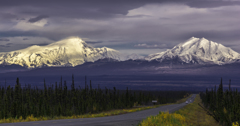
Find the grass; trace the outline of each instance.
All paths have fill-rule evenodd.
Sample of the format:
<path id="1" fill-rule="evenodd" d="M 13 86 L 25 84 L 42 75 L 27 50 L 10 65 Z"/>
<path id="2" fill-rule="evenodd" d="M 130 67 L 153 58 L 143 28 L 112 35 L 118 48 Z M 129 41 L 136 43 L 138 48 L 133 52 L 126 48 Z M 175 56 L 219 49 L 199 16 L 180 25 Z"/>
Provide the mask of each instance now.
<path id="1" fill-rule="evenodd" d="M 65 116 L 46 117 L 34 117 L 33 115 L 29 116 L 25 119 L 21 118 L 23 117 L 15 118 L 0 119 L 0 123 L 10 123 L 21 122 L 38 121 L 50 120 L 65 119 L 70 119 L 85 118 L 89 118 L 102 117 L 116 115 L 128 113 L 133 112 L 155 108 L 165 105 L 176 104 L 174 103 L 169 103 L 167 104 L 163 104 L 151 106 L 142 106 L 140 107 L 136 106 L 133 108 L 125 109 L 121 109 L 106 111 L 98 113 L 90 114 L 79 115 Z M 191 97 L 189 96 L 188 96 L 176 102 L 176 103 L 180 103 L 180 101 L 182 101 L 184 102 L 186 98 Z"/>
<path id="2" fill-rule="evenodd" d="M 199 96 L 200 95 L 197 95 L 194 102 L 187 105 L 183 108 L 179 110 L 174 113 L 170 114 L 167 112 L 162 112 L 160 113 L 156 116 L 151 116 L 139 123 L 138 126 L 156 126 L 160 125 L 173 126 L 220 126 L 218 122 L 204 110 L 199 104 L 201 105 L 201 100 Z"/>
<path id="3" fill-rule="evenodd" d="M 170 114 L 167 112 L 158 112 L 160 113 L 156 116 L 151 116 L 144 120 L 139 124 L 137 125 L 140 126 L 185 126 L 187 125 L 186 120 L 187 119 L 183 116 L 179 114 L 173 113 L 174 114 Z"/>
<path id="4" fill-rule="evenodd" d="M 64 116 L 47 117 L 34 117 L 33 115 L 29 116 L 25 119 L 21 118 L 23 117 L 15 118 L 2 119 L 1 118 L 0 123 L 8 123 L 21 122 L 38 121 L 51 120 L 64 119 L 68 119 L 85 118 L 89 118 L 102 117 L 116 115 L 128 113 L 133 112 L 149 109 L 154 108 L 165 105 L 169 105 L 167 104 L 161 104 L 163 105 L 148 106 L 136 108 L 124 109 L 120 109 L 108 111 L 100 112 L 101 113 L 89 114 L 80 115 Z"/>
<path id="5" fill-rule="evenodd" d="M 194 102 L 190 104 L 189 104 L 182 109 L 179 110 L 175 112 L 175 113 L 183 115 L 185 118 L 186 116 L 186 122 L 188 125 L 199 126 L 220 126 L 220 124 L 210 115 L 200 106 L 204 106 L 201 104 L 201 100 L 199 95 L 197 95 Z"/>

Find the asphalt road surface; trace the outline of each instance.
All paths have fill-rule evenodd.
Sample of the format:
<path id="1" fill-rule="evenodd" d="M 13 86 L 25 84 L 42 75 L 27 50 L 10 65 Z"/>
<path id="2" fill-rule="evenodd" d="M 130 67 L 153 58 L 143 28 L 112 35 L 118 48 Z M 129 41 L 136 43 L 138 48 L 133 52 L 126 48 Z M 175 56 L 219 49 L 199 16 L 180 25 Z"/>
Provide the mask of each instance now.
<path id="1" fill-rule="evenodd" d="M 54 120 L 42 121 L 28 122 L 12 123 L 8 123 L 0 124 L 0 126 L 135 126 L 142 120 L 146 118 L 151 115 L 156 115 L 160 112 L 158 111 L 168 111 L 171 113 L 183 107 L 189 103 L 193 102 L 196 96 L 196 94 L 193 94 L 191 98 L 189 98 L 186 102 L 179 104 L 175 104 L 162 106 L 157 108 L 150 109 L 136 112 L 119 115 L 104 117 L 91 118 L 71 119 Z"/>

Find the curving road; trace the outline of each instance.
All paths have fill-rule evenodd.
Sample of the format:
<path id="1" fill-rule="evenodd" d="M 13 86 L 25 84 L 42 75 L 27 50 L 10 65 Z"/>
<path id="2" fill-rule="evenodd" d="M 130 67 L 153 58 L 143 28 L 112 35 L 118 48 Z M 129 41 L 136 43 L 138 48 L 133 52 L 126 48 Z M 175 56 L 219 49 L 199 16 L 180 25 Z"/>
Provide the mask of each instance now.
<path id="1" fill-rule="evenodd" d="M 0 124 L 0 126 L 133 126 L 137 125 L 140 121 L 146 118 L 151 115 L 156 115 L 160 112 L 158 111 L 168 111 L 171 113 L 187 105 L 185 101 L 184 103 L 179 104 L 167 105 L 156 108 L 130 113 L 119 115 L 105 117 L 91 118 L 71 119 L 54 120 L 42 121 L 28 122 L 14 123 L 10 123 Z M 190 103 L 193 102 L 196 96 L 196 94 L 194 94 L 187 100 L 189 104 Z"/>

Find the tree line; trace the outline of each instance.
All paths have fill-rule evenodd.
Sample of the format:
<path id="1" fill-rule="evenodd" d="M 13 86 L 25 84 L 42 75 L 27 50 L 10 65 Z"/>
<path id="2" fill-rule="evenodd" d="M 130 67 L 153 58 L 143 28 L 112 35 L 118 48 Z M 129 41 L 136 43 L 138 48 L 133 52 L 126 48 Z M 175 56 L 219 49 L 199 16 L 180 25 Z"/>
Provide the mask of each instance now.
<path id="1" fill-rule="evenodd" d="M 219 86 L 217 90 L 216 88 L 209 90 L 207 88 L 205 93 L 200 93 L 200 96 L 205 107 L 208 108 L 208 109 L 215 119 L 220 122 L 220 124 L 224 125 L 225 126 L 231 126 L 233 122 L 237 122 L 240 123 L 240 97 L 239 93 L 237 89 L 232 89 L 231 86 L 231 80 L 229 80 L 229 85 L 227 90 L 226 88 L 225 92 L 223 89 L 222 78 Z"/>
<path id="2" fill-rule="evenodd" d="M 63 81 L 61 76 L 60 82 L 56 82 L 55 85 L 47 85 L 44 79 L 44 89 L 39 89 L 38 87 L 29 85 L 21 86 L 18 78 L 16 79 L 16 83 L 14 87 L 8 86 L 9 87 L 3 86 L 0 87 L 0 119 L 7 118 L 17 118 L 21 117 L 25 119 L 27 117 L 31 115 L 35 117 L 45 116 L 49 117 L 60 116 L 66 116 L 79 115 L 89 113 L 94 113 L 114 109 L 130 108 L 134 106 L 134 102 L 135 103 L 142 105 L 149 103 L 153 100 L 158 99 L 158 103 L 165 104 L 163 103 L 175 102 L 179 99 L 183 98 L 188 92 L 182 91 L 132 91 L 127 88 L 124 90 L 117 90 L 114 86 L 112 90 L 107 88 L 103 89 L 99 87 L 93 90 L 91 79 L 88 86 L 86 76 L 85 79 L 85 88 L 75 87 L 74 76 L 72 75 L 71 87 L 69 88 L 66 81 Z"/>

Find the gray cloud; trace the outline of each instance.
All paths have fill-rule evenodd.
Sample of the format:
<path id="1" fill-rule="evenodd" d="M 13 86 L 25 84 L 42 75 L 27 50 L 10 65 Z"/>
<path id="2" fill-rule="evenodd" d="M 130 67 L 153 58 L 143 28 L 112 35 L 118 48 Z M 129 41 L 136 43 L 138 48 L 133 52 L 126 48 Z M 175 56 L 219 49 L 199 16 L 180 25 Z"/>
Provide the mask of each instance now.
<path id="1" fill-rule="evenodd" d="M 180 41 L 181 40 L 185 40 L 190 37 L 188 36 L 193 36 L 198 38 L 202 38 L 203 37 L 209 40 L 216 42 L 221 43 L 225 45 L 230 45 L 228 44 L 232 42 L 239 41 L 240 43 L 240 29 L 238 30 L 233 30 L 232 32 L 218 31 L 213 30 L 201 31 L 189 32 L 189 34 L 186 34 L 179 36 Z"/>
<path id="2" fill-rule="evenodd" d="M 5 12 L 0 12 L 0 19 L 3 20 L 9 20 L 17 18 L 17 15 L 11 13 Z"/>
<path id="3" fill-rule="evenodd" d="M 1 2 L 0 7 L 5 8 L 11 7 L 15 7 L 18 12 L 18 13 L 26 15 L 38 15 L 42 13 L 43 13 L 56 17 L 74 18 L 97 19 L 108 18 L 117 16 L 114 14 L 127 14 L 128 10 L 136 8 L 144 5 L 148 2 L 142 1 L 120 1 L 102 0 L 104 1 L 95 0 L 81 1 L 77 0 L 67 1 L 63 0 L 39 1 L 35 1 L 35 2 L 27 0 L 23 0 L 20 2 L 16 0 L 15 2 L 11 1 L 12 2 L 5 1 Z M 39 8 L 37 9 L 34 8 Z"/>
<path id="4" fill-rule="evenodd" d="M 147 0 L 149 1 L 143 0 L 123 0 L 119 1 L 105 0 L 91 0 L 85 1 L 73 0 L 69 1 L 63 0 L 55 0 L 47 1 L 43 0 L 39 1 L 21 0 L 22 1 L 15 0 L 11 1 L 2 1 L 0 7 L 6 8 L 10 7 L 14 7 L 19 11 L 17 12 L 21 14 L 36 15 L 40 15 L 40 17 L 33 18 L 31 22 L 36 22 L 36 20 L 40 18 L 41 20 L 41 16 L 45 17 L 47 15 L 41 15 L 39 14 L 43 13 L 56 17 L 76 18 L 95 19 L 101 19 L 114 17 L 117 15 L 115 14 L 125 15 L 127 14 L 129 10 L 143 6 L 147 4 L 151 4 L 174 3 L 179 3 L 188 5 L 191 7 L 207 7 L 205 8 L 212 7 L 216 7 L 229 5 L 235 5 L 240 3 L 240 2 L 222 1 L 202 0 L 194 0 L 196 1 L 188 0 Z M 38 8 L 39 9 L 34 9 L 34 8 Z"/>
<path id="5" fill-rule="evenodd" d="M 29 46 L 37 45 L 40 46 L 44 46 L 49 44 L 46 43 L 38 43 L 34 44 L 29 44 Z"/>
<path id="6" fill-rule="evenodd" d="M 23 40 L 30 40 L 27 38 L 23 38 Z"/>
<path id="7" fill-rule="evenodd" d="M 7 48 L 11 46 L 1 45 L 0 46 L 2 48 L 8 47 Z"/>
<path id="8" fill-rule="evenodd" d="M 0 38 L 0 41 L 11 41 L 8 39 L 4 38 Z"/>
<path id="9" fill-rule="evenodd" d="M 27 37 L 43 37 L 55 41 L 71 36 L 78 36 L 84 38 L 88 38 L 86 42 L 95 46 L 99 47 L 103 46 L 112 47 L 116 49 L 156 49 L 171 48 L 175 45 L 188 39 L 193 36 L 198 37 L 203 37 L 227 45 L 234 46 L 239 39 L 240 34 L 239 29 L 239 15 L 240 11 L 236 8 L 240 6 L 239 1 L 223 1 L 201 0 L 145 0 L 123 0 L 119 1 L 105 0 L 92 0 L 84 1 L 74 0 L 70 1 L 60 0 L 54 0 L 48 1 L 44 0 L 40 1 L 22 0 L 16 0 L 15 2 L 3 1 L 0 5 L 0 38 L 22 36 Z M 43 19 L 49 17 L 50 14 L 47 25 L 44 27 L 35 26 L 34 24 Z M 16 29 L 15 26 L 28 22 L 32 22 L 20 27 L 23 29 Z M 45 44 L 38 41 L 39 45 L 43 45 Z M 22 38 L 20 40 L 26 40 L 28 39 Z M 25 41 L 22 43 L 26 43 L 30 41 Z M 14 19 L 16 21 L 8 21 Z M 130 13 L 133 15 L 128 15 Z"/>
<path id="10" fill-rule="evenodd" d="M 15 20 L 25 20 L 25 18 L 18 18 Z"/>
<path id="11" fill-rule="evenodd" d="M 40 15 L 34 18 L 30 18 L 28 21 L 28 22 L 33 23 L 37 22 L 41 20 L 49 17 L 50 16 L 44 15 Z"/>
<path id="12" fill-rule="evenodd" d="M 13 44 L 14 43 L 8 43 L 5 45 L 9 46 Z"/>
<path id="13" fill-rule="evenodd" d="M 88 44 L 95 44 L 104 43 L 102 41 L 84 41 Z"/>
<path id="14" fill-rule="evenodd" d="M 144 43 L 142 44 L 138 44 L 134 45 L 134 47 L 143 48 L 157 48 L 161 49 L 168 48 L 167 44 L 148 44 Z"/>
<path id="15" fill-rule="evenodd" d="M 36 31 L 21 31 L 17 30 L 5 31 L 1 31 L 0 29 L 0 37 L 9 37 L 24 36 L 36 36 L 34 37 L 38 36 L 38 32 Z"/>
<path id="16" fill-rule="evenodd" d="M 213 0 L 200 0 L 202 1 L 198 0 L 200 1 L 187 2 L 186 4 L 190 6 L 190 7 L 201 8 L 212 8 L 216 7 L 227 6 L 240 5 L 240 1 L 223 1 L 215 0 L 217 1 Z"/>
<path id="17" fill-rule="evenodd" d="M 0 47 L 4 48 L 8 48 L 12 46 L 11 45 L 14 43 L 8 43 L 5 45 L 0 45 Z"/>
<path id="18" fill-rule="evenodd" d="M 3 12 L 5 11 L 0 9 L 2 12 L 0 12 L 0 23 L 5 23 L 3 24 L 11 22 L 13 20 L 18 20 L 19 21 L 24 20 L 26 19 L 22 17 L 17 14 L 12 13 L 8 12 L 9 11 Z"/>

